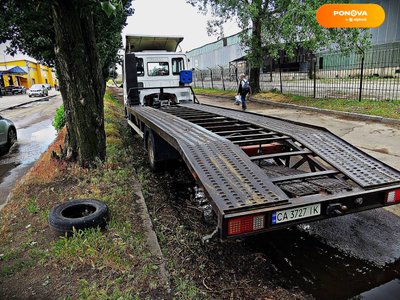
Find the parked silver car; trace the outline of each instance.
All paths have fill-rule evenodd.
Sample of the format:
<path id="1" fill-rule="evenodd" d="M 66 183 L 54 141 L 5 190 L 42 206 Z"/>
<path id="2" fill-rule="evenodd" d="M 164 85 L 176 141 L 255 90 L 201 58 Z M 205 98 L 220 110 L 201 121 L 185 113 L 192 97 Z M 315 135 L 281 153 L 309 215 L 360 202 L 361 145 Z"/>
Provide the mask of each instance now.
<path id="1" fill-rule="evenodd" d="M 9 149 L 17 140 L 17 133 L 16 128 L 14 124 L 11 120 L 6 119 L 1 116 L 0 117 L 0 146 L 5 146 Z"/>
<path id="2" fill-rule="evenodd" d="M 12 94 L 26 94 L 26 88 L 23 86 L 15 86 L 12 90 Z"/>
<path id="3" fill-rule="evenodd" d="M 48 96 L 48 91 L 44 84 L 35 84 L 31 86 L 28 93 L 29 97 L 36 96 Z"/>

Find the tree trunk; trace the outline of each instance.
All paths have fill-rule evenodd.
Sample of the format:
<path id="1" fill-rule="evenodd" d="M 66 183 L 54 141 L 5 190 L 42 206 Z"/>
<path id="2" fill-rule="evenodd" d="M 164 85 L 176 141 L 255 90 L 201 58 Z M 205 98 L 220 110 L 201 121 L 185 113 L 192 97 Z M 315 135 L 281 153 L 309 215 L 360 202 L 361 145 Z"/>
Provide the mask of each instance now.
<path id="1" fill-rule="evenodd" d="M 60 90 L 64 104 L 67 131 L 63 153 L 64 158 L 71 161 L 78 161 L 81 166 L 90 167 L 96 159 L 104 160 L 106 153 L 106 141 L 104 127 L 104 106 L 103 97 L 106 90 L 96 46 L 93 19 L 88 0 L 83 1 L 75 0 L 70 1 L 60 0 L 53 0 L 52 5 L 52 11 L 56 42 L 55 47 L 57 72 L 60 85 Z"/>
<path id="2" fill-rule="evenodd" d="M 263 57 L 262 53 L 261 30 L 261 21 L 257 18 L 253 20 L 251 43 L 252 54 L 250 61 L 250 85 L 253 93 L 257 93 L 260 92 L 260 68 L 262 65 Z"/>

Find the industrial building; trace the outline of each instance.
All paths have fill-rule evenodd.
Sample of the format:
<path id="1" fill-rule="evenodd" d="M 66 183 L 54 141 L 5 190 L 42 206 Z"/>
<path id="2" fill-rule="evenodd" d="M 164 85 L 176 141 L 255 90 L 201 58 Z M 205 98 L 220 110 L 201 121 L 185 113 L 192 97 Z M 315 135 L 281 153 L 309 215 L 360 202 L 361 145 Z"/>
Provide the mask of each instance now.
<path id="1" fill-rule="evenodd" d="M 11 45 L 7 42 L 0 44 L 0 87 L 6 87 L 11 85 L 18 86 L 16 85 L 23 86 L 28 89 L 34 84 L 47 83 L 53 86 L 58 83 L 54 69 L 38 62 L 33 58 L 27 55 L 21 53 L 17 53 L 13 55 L 8 54 L 7 48 Z"/>
<path id="2" fill-rule="evenodd" d="M 53 69 L 47 66 L 41 64 L 34 61 L 24 59 L 22 60 L 18 60 L 0 61 L 0 84 L 2 87 L 6 87 L 10 85 L 15 85 L 23 86 L 29 90 L 30 86 L 36 83 L 47 83 L 53 86 L 58 83 Z"/>
<path id="3" fill-rule="evenodd" d="M 361 1 L 364 3 L 375 3 L 383 7 L 386 14 L 384 23 L 377 28 L 370 29 L 372 46 L 365 55 L 365 67 L 375 67 L 382 62 L 386 67 L 395 68 L 400 66 L 400 1 L 384 0 L 378 1 Z M 187 55 L 190 60 L 190 67 L 200 70 L 205 70 L 209 68 L 224 67 L 230 67 L 234 64 L 236 68 L 240 62 L 245 62 L 246 58 L 246 52 L 240 44 L 240 38 L 238 34 L 230 36 L 194 49 L 187 52 Z M 317 62 L 319 70 L 328 70 L 343 65 L 344 68 L 350 68 L 359 57 L 355 54 L 351 55 L 344 59 L 340 53 L 322 52 L 317 54 Z M 294 59 L 289 59 L 282 57 L 280 62 L 283 69 L 288 72 L 297 71 L 306 71 L 309 67 L 309 58 L 305 49 L 299 49 Z M 278 62 L 267 59 L 264 63 L 263 72 L 265 73 L 273 71 L 277 68 Z M 378 62 L 375 58 L 379 57 Z M 352 1 L 356 3 L 360 1 Z"/>

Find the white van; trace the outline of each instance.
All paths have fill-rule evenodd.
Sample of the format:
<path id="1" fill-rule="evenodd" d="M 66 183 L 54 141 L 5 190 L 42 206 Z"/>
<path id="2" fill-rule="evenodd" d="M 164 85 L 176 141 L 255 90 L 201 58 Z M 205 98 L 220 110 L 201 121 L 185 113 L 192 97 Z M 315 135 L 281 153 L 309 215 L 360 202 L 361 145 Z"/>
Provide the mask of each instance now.
<path id="1" fill-rule="evenodd" d="M 152 105 L 155 103 L 177 103 L 193 101 L 193 97 L 190 87 L 181 81 L 181 71 L 187 70 L 188 66 L 187 58 L 185 54 L 176 50 L 183 37 L 142 36 L 136 35 L 126 35 L 125 41 L 126 41 L 124 65 L 123 71 L 124 85 L 124 95 L 125 105 L 139 104 L 144 105 Z"/>

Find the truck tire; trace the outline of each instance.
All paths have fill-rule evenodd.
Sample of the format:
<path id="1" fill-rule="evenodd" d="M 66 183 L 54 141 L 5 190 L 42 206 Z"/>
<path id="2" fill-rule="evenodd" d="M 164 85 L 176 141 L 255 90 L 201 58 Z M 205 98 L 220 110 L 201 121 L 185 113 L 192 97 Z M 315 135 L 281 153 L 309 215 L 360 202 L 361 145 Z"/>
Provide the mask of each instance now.
<path id="1" fill-rule="evenodd" d="M 149 162 L 150 168 L 152 171 L 156 171 L 160 169 L 160 162 L 156 160 L 158 150 L 155 141 L 154 136 L 151 131 L 150 131 L 147 137 L 146 143 L 147 149 L 148 158 Z"/>
<path id="2" fill-rule="evenodd" d="M 53 208 L 50 213 L 48 219 L 49 224 L 56 233 L 63 235 L 66 233 L 70 236 L 74 229 L 76 230 L 88 228 L 99 228 L 103 229 L 106 227 L 108 219 L 108 207 L 104 202 L 93 199 L 81 199 L 77 200 L 73 200 L 59 205 Z"/>

